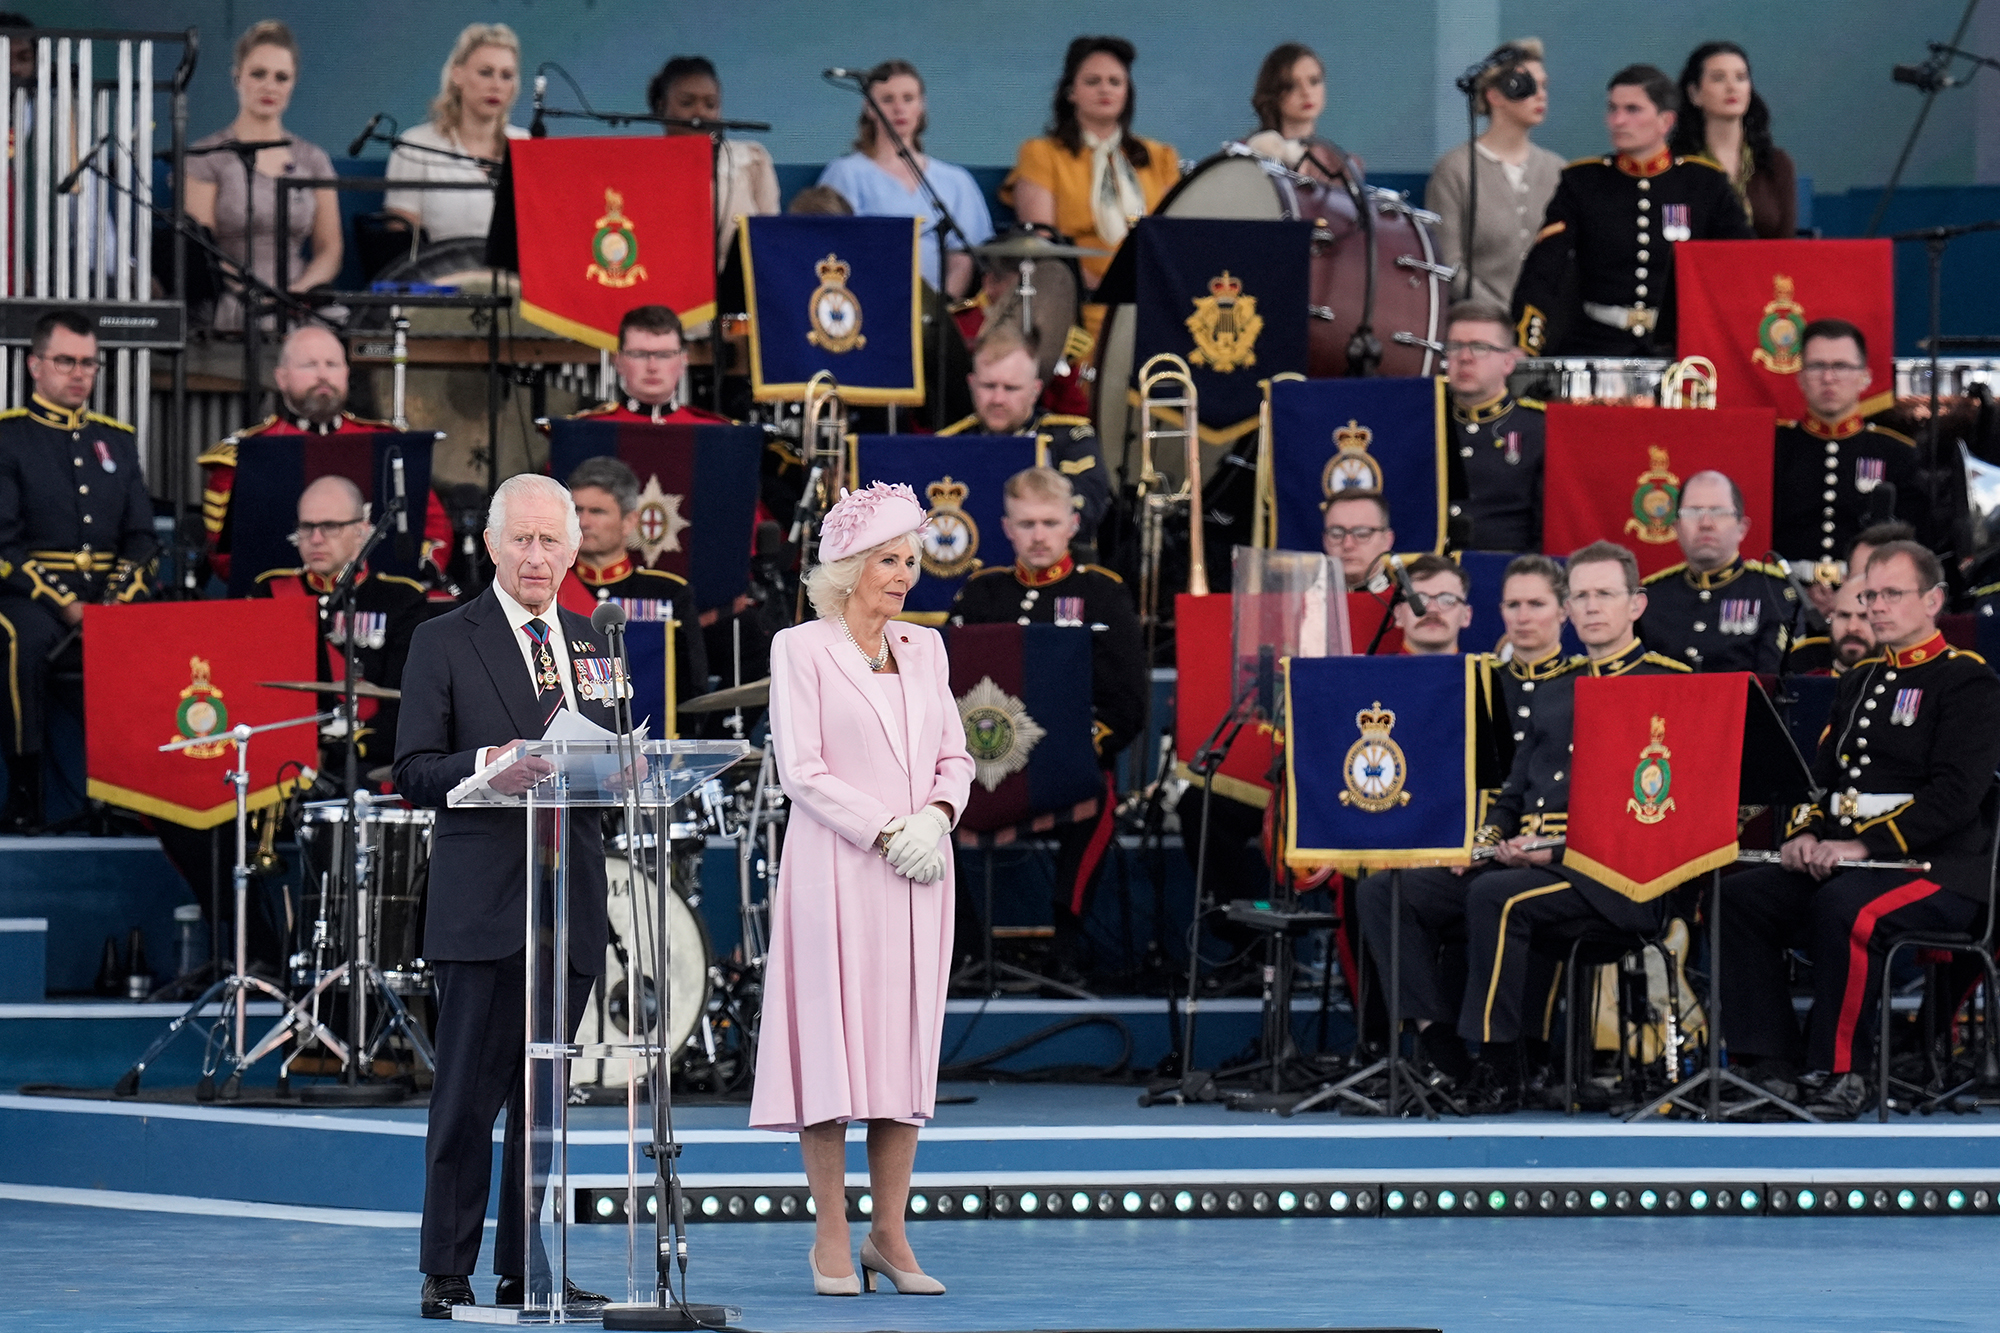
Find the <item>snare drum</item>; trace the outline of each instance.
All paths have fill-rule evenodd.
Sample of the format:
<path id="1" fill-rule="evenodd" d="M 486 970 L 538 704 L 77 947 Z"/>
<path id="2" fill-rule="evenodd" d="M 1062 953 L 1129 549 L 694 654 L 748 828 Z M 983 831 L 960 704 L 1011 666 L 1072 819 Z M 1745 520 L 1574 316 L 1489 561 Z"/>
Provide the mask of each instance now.
<path id="1" fill-rule="evenodd" d="M 422 957 L 422 936 L 434 811 L 371 801 L 360 812 L 368 891 L 367 937 L 370 956 L 393 990 L 404 995 L 427 992 L 431 977 Z M 344 879 L 353 855 L 347 833 L 348 804 L 344 799 L 308 803 L 302 812 L 298 834 L 303 864 L 302 891 L 291 966 L 293 984 L 307 989 L 349 956 L 352 903 Z"/>

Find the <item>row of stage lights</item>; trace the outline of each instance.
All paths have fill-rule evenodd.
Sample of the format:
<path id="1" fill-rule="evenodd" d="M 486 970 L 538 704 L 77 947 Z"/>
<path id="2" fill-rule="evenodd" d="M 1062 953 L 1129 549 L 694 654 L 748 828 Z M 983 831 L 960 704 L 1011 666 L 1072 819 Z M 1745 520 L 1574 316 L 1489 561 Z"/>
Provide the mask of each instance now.
<path id="1" fill-rule="evenodd" d="M 1121 1188 L 983 1188 L 911 1191 L 906 1215 L 913 1220 L 1027 1219 L 1040 1217 L 1124 1219 L 1163 1218 L 1530 1216 L 1646 1216 L 1991 1215 L 2000 1212 L 2000 1195 L 1992 1186 L 1936 1184 L 1892 1185 L 1873 1184 L 1789 1186 L 1614 1183 L 1564 1185 L 1338 1185 Z M 711 1189 L 687 1191 L 682 1208 L 689 1221 L 744 1222 L 808 1220 L 816 1214 L 813 1199 L 804 1190 Z M 622 1223 L 628 1219 L 624 1189 L 576 1190 L 574 1217 L 581 1222 Z M 875 1203 L 866 1190 L 847 1191 L 848 1220 L 866 1221 Z M 640 1216 L 650 1221 L 657 1210 L 654 1196 L 641 1191 Z"/>

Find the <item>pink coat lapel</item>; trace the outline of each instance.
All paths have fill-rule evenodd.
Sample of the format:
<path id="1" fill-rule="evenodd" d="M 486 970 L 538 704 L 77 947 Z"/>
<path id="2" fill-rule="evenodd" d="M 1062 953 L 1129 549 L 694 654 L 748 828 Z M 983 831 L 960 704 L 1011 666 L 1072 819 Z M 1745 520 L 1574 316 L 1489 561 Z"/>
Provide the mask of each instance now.
<path id="1" fill-rule="evenodd" d="M 906 735 L 895 719 L 883 697 L 882 691 L 856 649 L 836 627 L 834 633 L 825 646 L 825 650 L 879 719 L 894 754 L 908 775 L 911 764 Z M 905 681 L 904 692 L 907 708 L 910 692 Z M 911 719 L 913 731 L 916 718 L 912 712 Z"/>

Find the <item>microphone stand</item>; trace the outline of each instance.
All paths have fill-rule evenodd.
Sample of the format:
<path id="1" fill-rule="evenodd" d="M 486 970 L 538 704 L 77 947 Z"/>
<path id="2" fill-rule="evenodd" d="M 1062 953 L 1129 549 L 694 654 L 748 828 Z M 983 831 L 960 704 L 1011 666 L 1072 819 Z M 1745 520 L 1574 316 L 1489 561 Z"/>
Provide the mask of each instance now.
<path id="1" fill-rule="evenodd" d="M 1938 96 L 1948 85 L 1940 81 L 1926 90 L 1925 99 L 1905 141 L 1889 180 L 1864 233 L 1864 237 L 1874 237 L 1898 188 L 1902 174 Z M 1934 60 L 1940 50 L 1955 51 L 1969 28 L 1980 0 L 1967 0 L 1966 7 L 1949 43 L 1932 46 Z"/>
<path id="2" fill-rule="evenodd" d="M 972 242 L 956 221 L 926 174 L 920 168 L 912 152 L 868 92 L 867 86 L 860 76 L 851 76 L 855 90 L 875 117 L 879 130 L 886 133 L 894 149 L 926 196 L 936 216 L 933 228 L 938 256 L 938 290 L 939 306 L 935 330 L 935 411 L 939 428 L 944 425 L 946 367 L 948 286 L 946 273 L 948 254 L 947 233 L 955 233 L 970 251 Z M 829 78 L 829 82 L 845 82 Z"/>
<path id="3" fill-rule="evenodd" d="M 250 274 L 254 269 L 256 158 L 264 149 L 289 149 L 293 142 L 288 139 L 260 141 L 230 140 L 204 148 L 187 148 L 187 156 L 202 156 L 218 152 L 234 152 L 242 164 L 246 179 L 244 214 L 245 251 L 238 273 Z M 255 302 L 251 300 L 252 286 L 246 285 L 240 298 L 244 317 L 244 409 L 246 422 L 256 420 L 257 400 L 261 393 L 258 341 L 265 303 L 261 292 Z M 290 237 L 274 234 L 274 258 L 286 254 Z"/>

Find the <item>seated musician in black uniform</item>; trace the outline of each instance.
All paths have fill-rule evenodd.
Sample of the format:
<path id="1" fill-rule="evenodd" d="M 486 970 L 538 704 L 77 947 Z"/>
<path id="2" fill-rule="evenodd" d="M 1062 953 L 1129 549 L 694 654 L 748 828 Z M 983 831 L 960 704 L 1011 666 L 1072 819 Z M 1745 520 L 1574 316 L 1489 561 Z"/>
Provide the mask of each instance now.
<path id="1" fill-rule="evenodd" d="M 1865 576 L 1858 573 L 1851 577 L 1835 592 L 1828 616 L 1829 633 L 1797 639 L 1786 658 L 1785 675 L 1843 675 L 1872 654 L 1875 642 L 1866 607 L 1860 599 L 1866 583 Z"/>
<path id="2" fill-rule="evenodd" d="M 571 473 L 567 481 L 579 520 L 581 533 L 576 561 L 561 585 L 557 600 L 566 608 L 588 617 L 601 601 L 619 600 L 631 620 L 676 620 L 673 637 L 676 698 L 689 698 L 708 691 L 708 668 L 703 634 L 697 626 L 691 588 L 679 574 L 640 566 L 630 554 L 637 535 L 641 486 L 631 467 L 613 456 L 598 456 L 584 460 Z"/>
<path id="3" fill-rule="evenodd" d="M 1632 65 L 1611 76 L 1605 119 L 1613 153 L 1572 162 L 1565 170 L 1514 291 L 1512 304 L 1516 339 L 1529 354 L 1539 356 L 1669 357 L 1675 354 L 1674 242 L 1687 240 L 1754 239 L 1751 224 L 1726 172 L 1703 157 L 1675 157 L 1667 147 L 1681 99 L 1672 79 L 1652 65 Z M 1572 287 L 1581 301 L 1580 309 L 1567 297 Z"/>
<path id="4" fill-rule="evenodd" d="M 359 679 L 375 685 L 399 690 L 412 633 L 431 613 L 424 586 L 413 580 L 363 567 L 355 581 L 353 614 L 332 606 L 332 596 L 347 568 L 358 559 L 370 533 L 370 510 L 354 481 L 331 474 L 311 482 L 300 496 L 294 541 L 300 553 L 300 566 L 260 572 L 252 596 L 271 598 L 313 597 L 318 605 L 317 681 L 339 682 L 345 679 L 347 635 L 352 626 Z M 397 701 L 357 698 L 356 750 L 360 776 L 393 760 L 397 721 Z M 321 773 L 335 790 L 344 790 L 345 719 L 338 719 L 322 731 Z M 322 708 L 339 708 L 342 695 L 336 690 L 320 696 Z"/>
<path id="5" fill-rule="evenodd" d="M 80 633 L 85 603 L 128 603 L 152 597 L 157 555 L 152 506 L 131 427 L 87 410 L 101 363 L 93 324 L 78 312 L 56 309 L 35 322 L 26 363 L 33 391 L 29 405 L 0 413 L 0 634 L 6 637 L 7 700 L 11 706 L 6 741 L 8 792 L 3 824 L 7 832 L 33 833 L 43 828 L 42 769 L 46 701 L 52 667 L 80 668 Z"/>
<path id="6" fill-rule="evenodd" d="M 1465 894 L 1467 976 L 1459 1016 L 1459 1036 L 1483 1045 L 1470 1105 L 1481 1112 L 1518 1108 L 1524 1090 L 1520 1044 L 1529 1010 L 1544 1011 L 1549 971 L 1531 946 L 1535 940 L 1596 924 L 1644 932 L 1659 927 L 1668 899 L 1639 903 L 1558 862 L 1559 850 L 1533 844 L 1565 836 L 1572 749 L 1574 683 L 1578 678 L 1685 672 L 1686 666 L 1646 650 L 1635 630 L 1648 601 L 1629 550 L 1601 541 L 1572 553 L 1567 562 L 1568 615 L 1587 656 L 1537 692 L 1526 737 L 1517 748 L 1508 779 L 1478 836 L 1500 867 L 1476 875 Z"/>
<path id="7" fill-rule="evenodd" d="M 1570 664 L 1561 640 L 1567 584 L 1562 567 L 1545 555 L 1529 554 L 1516 557 L 1504 572 L 1501 609 L 1506 635 L 1495 653 L 1487 657 L 1488 675 L 1501 694 L 1496 708 L 1507 720 L 1503 753 L 1510 758 L 1515 747 L 1524 740 L 1528 721 L 1542 684 L 1560 674 Z"/>
<path id="8" fill-rule="evenodd" d="M 1460 653 L 1460 636 L 1471 625 L 1470 579 L 1455 562 L 1429 552 L 1412 558 L 1405 567 L 1412 590 L 1423 603 L 1423 612 L 1420 616 L 1408 600 L 1397 601 L 1393 614 L 1396 626 L 1402 632 L 1403 652 L 1410 655 L 1446 655 Z"/>
<path id="9" fill-rule="evenodd" d="M 1908 930 L 1961 931 L 1972 927 L 1986 903 L 1994 769 L 2000 762 L 2000 679 L 1978 655 L 1950 647 L 1935 626 L 1946 600 L 1942 568 L 1933 553 L 1913 542 L 1892 542 L 1872 552 L 1866 567 L 1864 598 L 1879 651 L 1846 674 L 1812 770 L 1816 800 L 1791 812 L 1781 863 L 1724 878 L 1722 967 L 1727 1037 L 1732 1063 L 1754 1061 L 1758 1081 L 1789 1100 L 1805 1099 L 1820 1118 L 1853 1118 L 1870 1103 L 1868 1068 L 1883 958 L 1878 941 Z M 1814 1000 L 1803 1044 L 1790 997 L 1785 951 L 1802 945 L 1812 959 Z M 1930 871 L 1842 868 L 1842 861 L 1928 860 Z"/>
<path id="10" fill-rule="evenodd" d="M 1110 503 L 1111 483 L 1093 426 L 1083 417 L 1039 410 L 1044 384 L 1039 375 L 1035 337 L 1010 323 L 986 329 L 973 348 L 973 372 L 968 376 L 975 412 L 939 431 L 940 436 L 975 434 L 1036 437 L 1038 462 L 1061 473 L 1072 484 L 1080 522 L 1072 544 L 1078 556 L 1087 561 L 1095 557 L 1097 529 Z"/>
<path id="11" fill-rule="evenodd" d="M 1140 627 L 1131 595 L 1119 576 L 1096 565 L 1077 565 L 1070 551 L 1080 522 L 1069 480 L 1052 468 L 1036 467 L 1017 473 L 1006 482 L 1002 528 L 1017 556 L 1013 566 L 981 570 L 962 587 L 951 609 L 952 624 L 1083 624 L 1092 630 L 1092 682 L 1093 744 L 1106 775 L 1096 820 L 1062 825 L 1057 832 L 1057 869 L 1052 906 L 1058 979 L 1073 981 L 1081 977 L 1083 926 L 1115 825 L 1116 797 L 1110 774 L 1118 753 L 1136 737 L 1143 714 L 1148 679 Z"/>
<path id="12" fill-rule="evenodd" d="M 1685 560 L 1646 578 L 1647 607 L 1640 631 L 1650 649 L 1701 672 L 1749 671 L 1777 676 L 1793 636 L 1800 608 L 1798 595 L 1781 569 L 1742 557 L 1739 549 L 1749 530 L 1740 490 L 1725 474 L 1710 470 L 1691 476 L 1681 492 L 1675 531 Z"/>
<path id="13" fill-rule="evenodd" d="M 1798 382 L 1809 412 L 1801 421 L 1779 421 L 1774 441 L 1773 547 L 1786 560 L 1816 567 L 1833 561 L 1863 527 L 1897 518 L 1915 524 L 1925 516 L 1925 501 L 1918 482 L 1918 452 L 1911 438 L 1862 414 L 1861 396 L 1870 382 L 1865 337 L 1858 327 L 1842 319 L 1819 319 L 1803 328 Z M 1802 575 L 1830 585 L 1838 579 L 1815 568 L 1798 570 Z"/>
<path id="14" fill-rule="evenodd" d="M 1460 301 L 1449 309 L 1445 348 L 1451 419 L 1450 514 L 1457 544 L 1472 550 L 1510 552 L 1535 550 L 1541 545 L 1541 509 L 1545 427 L 1544 405 L 1536 400 L 1516 399 L 1508 392 L 1508 378 L 1520 359 L 1503 309 L 1482 302 Z"/>
<path id="15" fill-rule="evenodd" d="M 1387 563 L 1395 541 L 1386 500 L 1377 490 L 1351 489 L 1338 492 L 1323 505 L 1322 552 L 1339 563 L 1349 592 L 1367 591 L 1379 594 L 1387 590 L 1393 580 Z"/>

